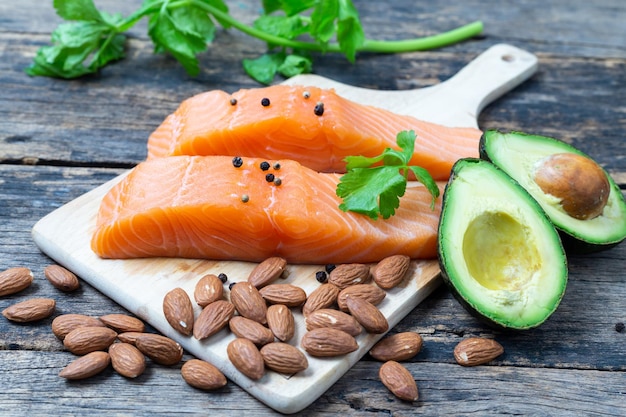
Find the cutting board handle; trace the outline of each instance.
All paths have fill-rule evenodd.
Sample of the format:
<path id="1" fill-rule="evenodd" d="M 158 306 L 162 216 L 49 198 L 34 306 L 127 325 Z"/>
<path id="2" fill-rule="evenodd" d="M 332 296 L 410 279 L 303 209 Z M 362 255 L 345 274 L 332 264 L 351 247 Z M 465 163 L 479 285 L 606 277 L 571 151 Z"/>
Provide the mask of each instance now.
<path id="1" fill-rule="evenodd" d="M 530 77 L 537 70 L 538 60 L 536 56 L 526 51 L 508 44 L 497 44 L 488 49 L 473 60 L 452 77 L 438 86 L 437 93 L 446 96 L 454 97 L 461 102 L 466 110 L 471 109 L 473 116 L 477 117 L 484 107 L 514 88 Z"/>

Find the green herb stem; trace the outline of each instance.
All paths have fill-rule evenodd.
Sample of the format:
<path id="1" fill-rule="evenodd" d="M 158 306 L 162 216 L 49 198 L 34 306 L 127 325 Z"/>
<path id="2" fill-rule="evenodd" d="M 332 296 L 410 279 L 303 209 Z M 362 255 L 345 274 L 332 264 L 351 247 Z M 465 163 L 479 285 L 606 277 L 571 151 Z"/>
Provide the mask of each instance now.
<path id="1" fill-rule="evenodd" d="M 399 53 L 435 49 L 456 43 L 480 35 L 483 30 L 483 23 L 480 21 L 476 21 L 449 31 L 430 36 L 412 39 L 396 41 L 388 41 L 366 40 L 363 45 L 359 50 L 361 51 L 381 53 Z"/>
<path id="2" fill-rule="evenodd" d="M 396 41 L 382 41 L 366 39 L 363 45 L 356 50 L 363 52 L 396 53 L 434 49 L 455 43 L 479 35 L 483 29 L 483 22 L 478 21 L 435 35 L 419 38 Z M 230 15 L 208 4 L 194 0 L 184 0 L 179 2 L 173 2 L 170 7 L 174 7 L 179 3 L 189 3 L 202 9 L 220 19 L 228 22 L 235 28 L 248 35 L 264 41 L 270 44 L 294 49 L 335 53 L 341 52 L 340 46 L 336 43 L 330 43 L 326 45 L 310 42 L 287 39 L 264 32 L 235 19 Z"/>

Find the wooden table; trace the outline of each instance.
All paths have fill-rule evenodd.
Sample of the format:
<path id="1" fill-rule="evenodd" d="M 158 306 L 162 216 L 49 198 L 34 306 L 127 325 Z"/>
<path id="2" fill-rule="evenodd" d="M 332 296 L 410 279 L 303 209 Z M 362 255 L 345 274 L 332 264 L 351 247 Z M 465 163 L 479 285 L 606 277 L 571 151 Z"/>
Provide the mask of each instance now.
<path id="1" fill-rule="evenodd" d="M 19 294 L 0 298 L 0 309 L 29 297 L 51 297 L 57 299 L 57 312 L 97 315 L 124 313 L 124 309 L 85 283 L 77 293 L 62 294 L 43 277 L 43 268 L 53 262 L 34 245 L 29 232 L 36 221 L 48 213 L 145 159 L 147 135 L 185 98 L 208 89 L 233 90 L 258 86 L 241 70 L 240 59 L 255 56 L 264 45 L 235 31 L 219 31 L 214 45 L 201 57 L 202 73 L 191 79 L 172 58 L 153 55 L 144 21 L 132 31 L 126 60 L 107 68 L 98 76 L 72 81 L 28 77 L 22 72 L 59 22 L 50 1 L 0 2 L 0 222 L 0 270 L 15 266 L 28 266 L 35 273 L 34 285 Z M 569 257 L 570 279 L 565 297 L 556 313 L 540 328 L 522 333 L 495 332 L 469 316 L 444 287 L 440 287 L 391 331 L 418 331 L 424 338 L 424 349 L 407 364 L 420 389 L 420 399 L 414 405 L 397 400 L 383 387 L 376 375 L 380 364 L 366 356 L 301 415 L 501 415 L 624 415 L 626 408 L 626 333 L 618 323 L 626 322 L 626 243 L 599 254 Z M 481 128 L 508 128 L 557 137 L 580 148 L 598 161 L 622 187 L 626 187 L 626 24 L 626 2 L 613 0 L 559 2 L 531 0 L 504 3 L 495 1 L 421 2 L 356 2 L 370 38 L 390 39 L 429 34 L 476 20 L 485 22 L 484 37 L 436 51 L 395 55 L 360 54 L 356 66 L 333 54 L 320 57 L 314 66 L 317 73 L 349 84 L 382 89 L 418 88 L 445 80 L 483 50 L 496 43 L 507 42 L 538 55 L 540 68 L 534 77 L 484 110 L 479 120 Z M 232 382 L 218 392 L 208 393 L 191 388 L 180 377 L 180 367 L 151 365 L 143 376 L 131 381 L 110 370 L 85 382 L 69 383 L 56 375 L 73 357 L 50 332 L 51 318 L 31 325 L 18 325 L 0 318 L 0 415 L 263 415 L 275 413 Z M 505 347 L 505 354 L 487 366 L 464 369 L 454 362 L 452 351 L 457 342 L 470 335 L 494 337 Z M 232 14 L 250 23 L 259 10 L 259 1 L 230 2 Z M 105 0 L 96 2 L 107 11 L 129 14 L 141 1 Z"/>

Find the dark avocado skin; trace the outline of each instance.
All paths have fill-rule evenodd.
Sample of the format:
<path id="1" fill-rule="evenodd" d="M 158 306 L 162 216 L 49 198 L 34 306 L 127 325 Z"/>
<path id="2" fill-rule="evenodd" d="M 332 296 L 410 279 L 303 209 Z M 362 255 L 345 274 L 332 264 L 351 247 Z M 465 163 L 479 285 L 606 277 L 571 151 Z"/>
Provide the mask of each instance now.
<path id="1" fill-rule="evenodd" d="M 563 229 L 556 227 L 557 230 L 561 238 L 562 243 L 567 253 L 580 255 L 596 253 L 610 249 L 621 243 L 621 241 L 602 245 L 594 243 L 590 243 L 582 240 L 572 235 Z"/>
<path id="2" fill-rule="evenodd" d="M 588 242 L 576 236 L 569 231 L 555 225 L 555 227 L 561 239 L 565 251 L 570 254 L 590 254 L 607 250 L 612 248 L 622 242 L 621 241 L 605 244 L 601 244 Z M 486 148 L 486 140 L 485 133 L 483 133 L 479 141 L 479 158 L 494 163 L 490 157 Z M 528 135 L 525 133 L 502 129 L 498 129 L 497 132 L 504 134 L 515 134 Z"/>

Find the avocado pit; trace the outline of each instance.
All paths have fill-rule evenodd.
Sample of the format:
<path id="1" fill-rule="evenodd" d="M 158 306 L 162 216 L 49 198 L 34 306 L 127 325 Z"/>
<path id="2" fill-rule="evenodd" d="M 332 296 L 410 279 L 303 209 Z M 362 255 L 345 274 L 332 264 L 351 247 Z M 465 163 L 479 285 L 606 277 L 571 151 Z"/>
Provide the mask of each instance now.
<path id="1" fill-rule="evenodd" d="M 544 193 L 551 195 L 560 199 L 563 210 L 572 217 L 582 220 L 592 219 L 601 215 L 609 197 L 610 191 L 610 184 L 604 172 L 599 165 L 589 158 L 573 153 L 555 153 L 539 160 L 534 169 L 534 180 Z"/>

